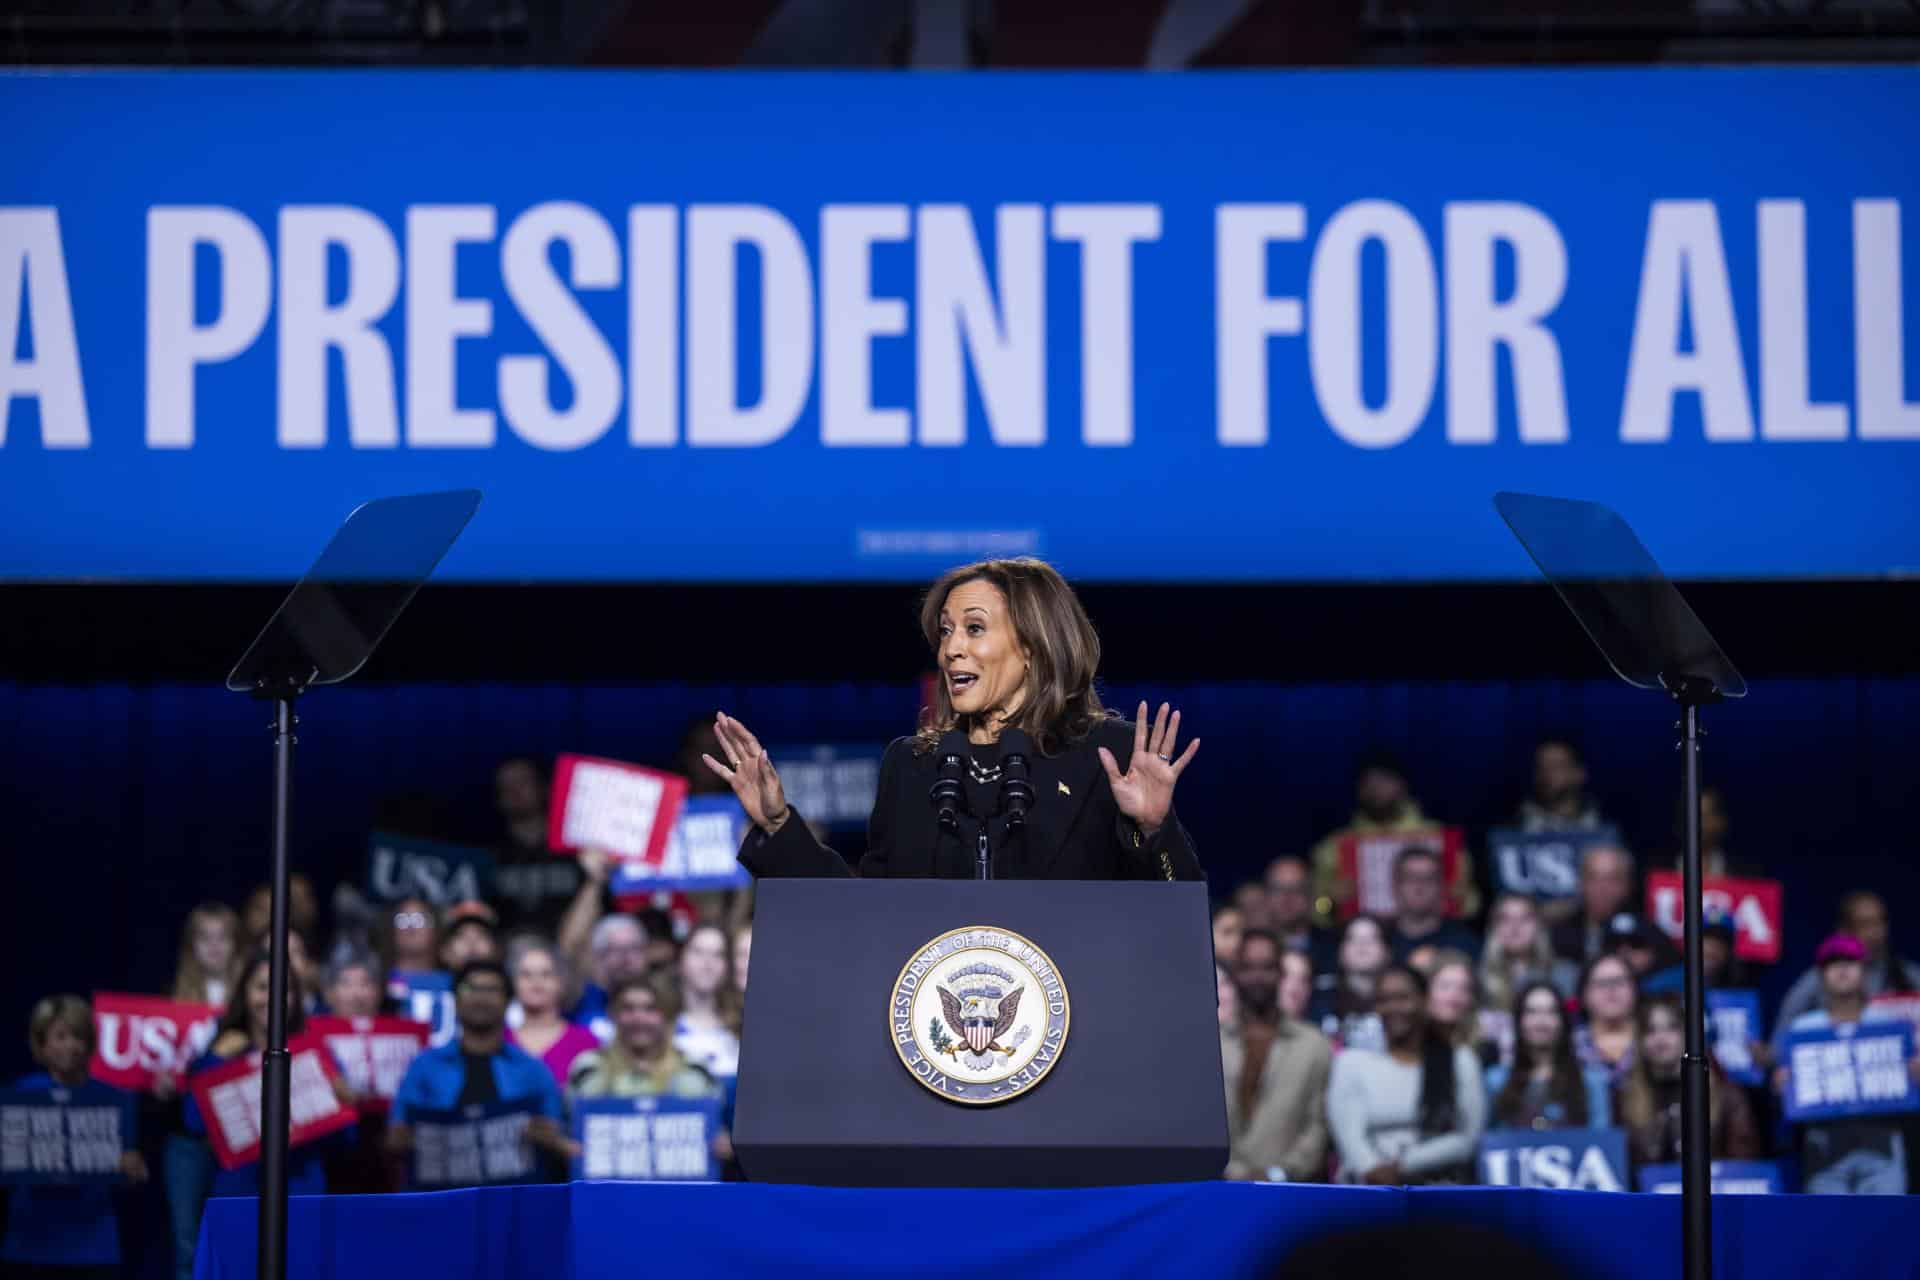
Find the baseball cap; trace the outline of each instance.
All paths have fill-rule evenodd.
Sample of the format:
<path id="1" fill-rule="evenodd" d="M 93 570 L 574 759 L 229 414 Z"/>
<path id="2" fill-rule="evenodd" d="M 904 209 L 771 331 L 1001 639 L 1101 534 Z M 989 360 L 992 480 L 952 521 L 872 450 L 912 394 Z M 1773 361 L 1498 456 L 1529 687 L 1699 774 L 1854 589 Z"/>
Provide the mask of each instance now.
<path id="1" fill-rule="evenodd" d="M 447 910 L 442 921 L 442 937 L 448 937 L 461 928 L 471 924 L 478 924 L 490 933 L 498 931 L 498 916 L 490 906 L 478 900 L 467 900 L 456 904 Z"/>
<path id="2" fill-rule="evenodd" d="M 1815 952 L 1815 965 L 1819 968 L 1836 961 L 1864 962 L 1866 955 L 1863 944 L 1854 936 L 1844 933 L 1833 933 L 1821 943 Z"/>

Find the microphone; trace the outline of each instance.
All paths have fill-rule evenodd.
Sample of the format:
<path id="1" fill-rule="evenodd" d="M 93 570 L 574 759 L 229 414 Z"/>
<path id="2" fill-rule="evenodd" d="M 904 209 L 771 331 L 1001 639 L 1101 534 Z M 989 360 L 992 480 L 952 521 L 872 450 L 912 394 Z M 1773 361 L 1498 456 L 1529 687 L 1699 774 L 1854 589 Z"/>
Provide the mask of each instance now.
<path id="1" fill-rule="evenodd" d="M 1035 793 L 1030 779 L 1029 758 L 1032 749 L 1028 735 L 1016 728 L 1007 728 L 1000 735 L 1002 777 L 1000 801 L 1007 817 L 1007 824 L 1010 829 L 1022 829 L 1029 810 L 1035 801 Z"/>
<path id="2" fill-rule="evenodd" d="M 959 833 L 958 812 L 965 807 L 962 779 L 968 747 L 967 736 L 955 728 L 943 735 L 936 749 L 937 778 L 929 788 L 929 801 L 936 812 L 940 830 L 955 834 Z"/>

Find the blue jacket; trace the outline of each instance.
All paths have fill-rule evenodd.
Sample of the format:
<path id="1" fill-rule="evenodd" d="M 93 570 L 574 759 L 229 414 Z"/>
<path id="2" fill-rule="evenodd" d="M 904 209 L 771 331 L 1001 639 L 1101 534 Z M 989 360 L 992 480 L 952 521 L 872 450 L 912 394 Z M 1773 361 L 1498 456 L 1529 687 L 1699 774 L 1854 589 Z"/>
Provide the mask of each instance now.
<path id="1" fill-rule="evenodd" d="M 0 1260 L 16 1264 L 58 1266 L 117 1266 L 121 1260 L 116 1216 L 111 1187 L 97 1183 L 72 1185 L 23 1185 L 10 1188 L 4 1245 L 0 1245 Z M 71 1091 L 77 1104 L 118 1105 L 127 1097 L 121 1090 L 91 1079 Z M 37 1072 L 15 1081 L 15 1088 L 37 1092 L 54 1088 L 54 1082 L 46 1072 Z M 130 1131 L 122 1135 L 129 1150 L 133 1149 L 133 1135 Z"/>
<path id="2" fill-rule="evenodd" d="M 458 1038 L 445 1045 L 423 1052 L 413 1060 L 398 1089 L 390 1113 L 391 1124 L 407 1124 L 410 1111 L 445 1111 L 457 1108 L 465 1077 L 465 1066 Z M 509 1042 L 492 1059 L 492 1067 L 499 1098 L 504 1102 L 532 1099 L 537 1103 L 538 1113 L 558 1121 L 564 1117 L 561 1097 L 552 1073 L 541 1061 Z"/>
<path id="3" fill-rule="evenodd" d="M 1587 1095 L 1589 1115 L 1588 1128 L 1606 1128 L 1612 1125 L 1610 1089 L 1607 1073 L 1590 1068 L 1583 1068 L 1582 1073 Z M 1483 1078 L 1489 1102 L 1488 1123 L 1489 1128 L 1498 1126 L 1492 1111 L 1493 1101 L 1505 1086 L 1511 1073 L 1508 1065 L 1496 1065 L 1486 1068 Z"/>

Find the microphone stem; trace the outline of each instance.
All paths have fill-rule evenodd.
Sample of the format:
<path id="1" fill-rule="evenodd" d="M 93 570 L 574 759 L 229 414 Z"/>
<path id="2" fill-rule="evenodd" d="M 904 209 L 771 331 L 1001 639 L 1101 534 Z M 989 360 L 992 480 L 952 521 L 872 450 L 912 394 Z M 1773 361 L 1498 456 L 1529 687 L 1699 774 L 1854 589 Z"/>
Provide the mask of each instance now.
<path id="1" fill-rule="evenodd" d="M 983 822 L 977 837 L 976 868 L 976 879 L 984 881 L 992 879 L 990 857 L 989 838 L 986 826 Z"/>

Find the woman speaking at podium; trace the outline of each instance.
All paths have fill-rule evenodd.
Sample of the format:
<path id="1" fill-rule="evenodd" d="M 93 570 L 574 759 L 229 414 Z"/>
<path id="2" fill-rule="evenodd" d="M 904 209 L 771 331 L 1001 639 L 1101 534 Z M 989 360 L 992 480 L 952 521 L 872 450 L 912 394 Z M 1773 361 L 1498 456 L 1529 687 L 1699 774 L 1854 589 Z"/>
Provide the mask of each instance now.
<path id="1" fill-rule="evenodd" d="M 893 741 L 884 754 L 866 851 L 857 868 L 861 877 L 1192 880 L 1203 877 L 1193 847 L 1171 808 L 1174 788 L 1198 749 L 1197 738 L 1176 754 L 1180 715 L 1163 703 L 1151 721 L 1145 701 L 1131 724 L 1103 709 L 1094 686 L 1100 651 L 1099 639 L 1071 587 L 1056 570 L 1034 558 L 985 561 L 951 570 L 932 585 L 921 608 L 921 630 L 939 669 L 937 692 L 919 733 Z M 729 783 L 752 823 L 739 858 L 757 877 L 848 876 L 848 863 L 817 840 L 786 800 L 780 778 L 748 726 L 722 713 L 714 726 L 726 760 L 703 755 L 706 764 Z"/>

